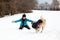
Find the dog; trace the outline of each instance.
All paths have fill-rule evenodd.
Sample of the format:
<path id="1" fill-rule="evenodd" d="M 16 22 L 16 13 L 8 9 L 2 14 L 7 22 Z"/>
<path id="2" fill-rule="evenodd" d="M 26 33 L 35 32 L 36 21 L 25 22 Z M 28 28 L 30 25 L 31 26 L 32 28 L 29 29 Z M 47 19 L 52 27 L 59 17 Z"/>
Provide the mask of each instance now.
<path id="1" fill-rule="evenodd" d="M 41 32 L 43 32 L 44 28 L 46 24 L 46 21 L 42 16 L 41 19 L 40 18 L 37 22 L 33 22 L 32 25 L 32 27 L 37 31 L 35 32 L 39 32 L 39 29 L 42 28 Z"/>

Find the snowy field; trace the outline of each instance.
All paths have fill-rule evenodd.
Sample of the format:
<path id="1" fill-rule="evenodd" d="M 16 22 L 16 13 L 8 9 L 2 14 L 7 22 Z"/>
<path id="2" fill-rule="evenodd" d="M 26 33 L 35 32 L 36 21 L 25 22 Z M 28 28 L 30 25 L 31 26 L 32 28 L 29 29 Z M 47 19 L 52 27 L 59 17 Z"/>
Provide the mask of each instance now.
<path id="1" fill-rule="evenodd" d="M 30 19 L 34 21 L 38 21 L 36 20 L 40 19 L 41 14 L 46 20 L 46 25 L 44 29 L 43 33 L 37 32 L 39 33 L 35 33 L 35 30 L 31 27 L 31 23 L 28 22 L 29 27 L 30 25 L 31 30 L 29 30 L 25 28 L 22 30 L 20 30 L 18 29 L 20 25 L 20 23 L 13 23 L 11 22 L 19 19 L 22 17 L 22 14 L 16 14 L 12 16 L 6 16 L 2 18 L 0 18 L 0 40 L 60 40 L 60 12 L 58 11 L 42 11 L 37 10 L 33 11 L 33 13 L 30 13 L 26 14 L 28 19 Z"/>

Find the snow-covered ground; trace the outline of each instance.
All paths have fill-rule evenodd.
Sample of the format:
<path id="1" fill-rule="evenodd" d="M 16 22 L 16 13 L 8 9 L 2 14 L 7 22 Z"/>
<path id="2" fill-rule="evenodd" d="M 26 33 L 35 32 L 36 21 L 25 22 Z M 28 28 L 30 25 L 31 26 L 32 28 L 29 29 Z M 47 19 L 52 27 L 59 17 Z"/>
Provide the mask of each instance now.
<path id="1" fill-rule="evenodd" d="M 0 18 L 0 40 L 60 40 L 60 11 L 42 11 L 36 10 L 34 11 L 32 12 L 34 13 L 30 13 L 26 14 L 28 19 L 30 19 L 34 21 L 38 21 L 36 20 L 40 19 L 41 14 L 46 20 L 46 25 L 44 29 L 43 33 L 37 32 L 39 33 L 35 33 L 35 30 L 31 27 L 31 23 L 28 22 L 28 24 L 31 28 L 31 30 L 29 30 L 25 28 L 22 30 L 20 30 L 18 29 L 20 25 L 20 23 L 13 23 L 11 22 L 19 19 L 22 17 L 22 14 L 16 14 L 12 16 L 6 16 L 2 18 Z"/>

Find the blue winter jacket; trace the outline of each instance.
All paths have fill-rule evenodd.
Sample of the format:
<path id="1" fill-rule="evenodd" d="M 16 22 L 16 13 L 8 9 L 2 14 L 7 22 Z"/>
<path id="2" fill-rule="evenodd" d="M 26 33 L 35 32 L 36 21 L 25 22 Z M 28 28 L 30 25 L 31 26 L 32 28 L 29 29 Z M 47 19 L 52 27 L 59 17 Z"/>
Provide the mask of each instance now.
<path id="1" fill-rule="evenodd" d="M 24 26 L 26 26 L 27 25 L 28 27 L 27 22 L 33 22 L 33 21 L 26 18 L 26 20 L 24 22 Z M 20 27 L 22 27 L 23 23 L 22 22 L 22 18 L 20 19 L 15 21 L 17 24 L 17 22 L 21 22 Z"/>

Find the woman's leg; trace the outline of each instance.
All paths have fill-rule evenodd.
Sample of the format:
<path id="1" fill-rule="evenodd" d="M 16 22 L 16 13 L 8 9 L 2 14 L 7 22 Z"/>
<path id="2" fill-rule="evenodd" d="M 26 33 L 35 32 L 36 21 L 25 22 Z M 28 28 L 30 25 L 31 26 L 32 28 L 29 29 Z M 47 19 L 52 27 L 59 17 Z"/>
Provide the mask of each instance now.
<path id="1" fill-rule="evenodd" d="M 23 26 L 22 26 L 20 27 L 19 28 L 19 29 L 23 29 Z"/>
<path id="2" fill-rule="evenodd" d="M 26 28 L 30 30 L 30 27 L 26 25 L 27 26 L 23 26 Z"/>

